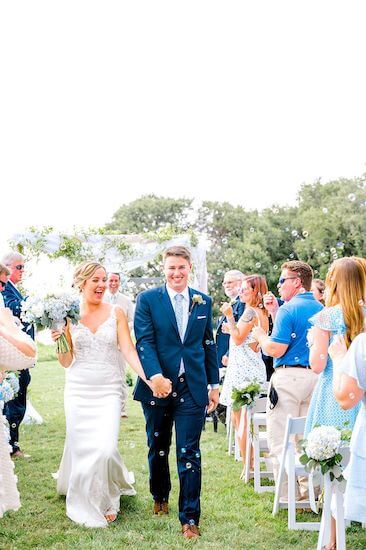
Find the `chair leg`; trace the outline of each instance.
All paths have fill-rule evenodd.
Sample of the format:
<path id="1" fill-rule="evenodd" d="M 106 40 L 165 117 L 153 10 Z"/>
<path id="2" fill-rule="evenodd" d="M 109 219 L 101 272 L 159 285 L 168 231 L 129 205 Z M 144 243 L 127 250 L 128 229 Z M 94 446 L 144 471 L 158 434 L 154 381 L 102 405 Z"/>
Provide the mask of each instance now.
<path id="1" fill-rule="evenodd" d="M 322 514 L 318 539 L 317 550 L 321 550 L 328 541 L 330 536 L 331 507 L 332 484 L 330 480 L 329 473 L 324 475 L 324 500 Z"/>
<path id="2" fill-rule="evenodd" d="M 296 483 L 294 463 L 294 456 L 291 448 L 290 448 L 287 455 L 287 459 L 288 493 L 288 529 L 296 529 Z"/>
<path id="3" fill-rule="evenodd" d="M 345 529 L 344 511 L 343 500 L 343 495 L 340 491 L 336 480 L 333 485 L 335 491 L 336 505 L 336 542 L 337 550 L 346 550 Z"/>

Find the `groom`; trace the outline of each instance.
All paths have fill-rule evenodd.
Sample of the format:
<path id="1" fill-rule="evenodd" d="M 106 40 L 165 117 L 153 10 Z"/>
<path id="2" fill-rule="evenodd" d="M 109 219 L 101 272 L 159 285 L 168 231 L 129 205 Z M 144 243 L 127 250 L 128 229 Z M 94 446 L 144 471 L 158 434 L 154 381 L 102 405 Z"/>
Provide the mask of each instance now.
<path id="1" fill-rule="evenodd" d="M 175 423 L 177 466 L 180 483 L 179 506 L 179 518 L 182 525 L 182 535 L 190 540 L 199 536 L 201 473 L 201 458 L 199 443 L 207 406 L 210 413 L 217 407 L 219 396 L 219 373 L 211 323 L 212 311 L 211 298 L 187 286 L 192 264 L 190 251 L 181 245 L 167 248 L 163 256 L 163 265 L 166 282 L 164 286 L 142 292 L 137 301 L 134 326 L 137 350 L 146 376 L 152 382 L 153 394 L 146 384 L 138 380 L 134 394 L 136 400 L 141 401 L 145 418 L 149 450 L 150 492 L 154 498 L 154 514 L 167 514 L 169 494 L 171 487 L 168 457 L 171 443 L 173 422 Z M 153 397 L 166 394 L 171 391 L 167 398 Z"/>

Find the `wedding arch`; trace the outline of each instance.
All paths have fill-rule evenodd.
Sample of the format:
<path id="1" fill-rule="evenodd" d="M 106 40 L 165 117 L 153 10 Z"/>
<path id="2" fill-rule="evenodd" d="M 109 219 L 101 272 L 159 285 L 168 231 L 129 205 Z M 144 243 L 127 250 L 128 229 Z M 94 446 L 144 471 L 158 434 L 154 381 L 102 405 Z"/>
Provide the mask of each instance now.
<path id="1" fill-rule="evenodd" d="M 170 235 L 168 231 L 162 231 L 153 235 L 149 234 L 137 235 L 139 234 L 124 235 L 107 234 L 97 229 L 75 229 L 71 232 L 58 232 L 52 227 L 44 228 L 31 228 L 27 231 L 13 235 L 10 241 L 11 246 L 21 252 L 29 259 L 39 259 L 46 256 L 50 261 L 65 257 L 69 263 L 74 265 L 88 259 L 95 259 L 103 263 L 108 271 L 119 272 L 126 281 L 131 272 L 150 263 L 154 262 L 166 247 L 179 244 L 189 247 L 192 253 L 193 263 L 193 279 L 191 283 L 193 287 L 207 293 L 207 266 L 206 259 L 207 241 L 205 237 L 197 237 L 193 234 Z"/>

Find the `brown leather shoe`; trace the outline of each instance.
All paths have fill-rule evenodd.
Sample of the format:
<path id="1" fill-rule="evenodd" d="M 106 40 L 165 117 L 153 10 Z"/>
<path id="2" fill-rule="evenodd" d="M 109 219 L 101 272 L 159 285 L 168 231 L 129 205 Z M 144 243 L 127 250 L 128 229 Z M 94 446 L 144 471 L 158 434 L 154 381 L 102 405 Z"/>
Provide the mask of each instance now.
<path id="1" fill-rule="evenodd" d="M 194 525 L 187 524 L 183 524 L 182 527 L 182 531 L 183 537 L 187 538 L 188 539 L 196 539 L 200 536 L 200 532 L 198 526 Z"/>
<path id="2" fill-rule="evenodd" d="M 169 511 L 168 502 L 162 502 L 154 501 L 153 512 L 153 514 L 158 515 L 168 515 L 169 513 Z"/>

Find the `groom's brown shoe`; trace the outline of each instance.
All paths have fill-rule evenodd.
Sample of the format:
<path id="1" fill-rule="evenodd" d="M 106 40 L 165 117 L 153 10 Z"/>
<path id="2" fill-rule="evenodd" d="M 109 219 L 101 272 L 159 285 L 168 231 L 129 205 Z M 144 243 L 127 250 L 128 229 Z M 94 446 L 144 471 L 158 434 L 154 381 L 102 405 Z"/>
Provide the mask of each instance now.
<path id="1" fill-rule="evenodd" d="M 162 502 L 154 501 L 153 512 L 156 515 L 168 515 L 169 513 L 169 511 L 168 502 Z"/>
<path id="2" fill-rule="evenodd" d="M 182 527 L 182 531 L 183 537 L 187 538 L 188 539 L 196 539 L 200 536 L 200 532 L 198 526 L 189 524 L 183 524 Z"/>

